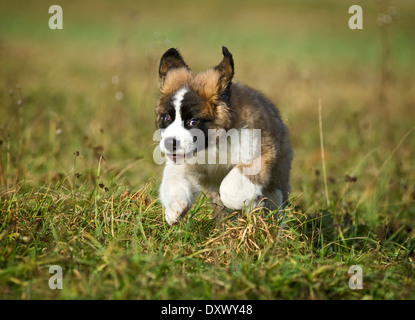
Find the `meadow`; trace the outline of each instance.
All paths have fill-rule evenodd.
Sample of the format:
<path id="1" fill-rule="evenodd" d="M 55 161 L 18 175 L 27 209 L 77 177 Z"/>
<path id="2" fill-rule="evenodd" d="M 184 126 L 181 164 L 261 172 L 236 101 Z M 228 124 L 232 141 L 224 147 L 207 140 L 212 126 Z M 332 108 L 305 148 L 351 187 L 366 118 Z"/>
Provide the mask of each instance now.
<path id="1" fill-rule="evenodd" d="M 48 26 L 50 2 L 45 1 L 1 1 L 0 20 L 0 299 L 414 299 L 415 263 L 415 131 L 414 118 L 415 96 L 415 4 L 408 0 L 358 1 L 317 0 L 313 1 L 235 1 L 79 1 L 63 2 L 63 30 L 51 30 Z M 154 108 L 159 95 L 157 70 L 160 57 L 170 47 L 178 48 L 193 71 L 203 71 L 221 61 L 221 45 L 227 46 L 235 58 L 235 79 L 260 90 L 277 105 L 289 129 L 294 153 L 289 204 L 283 211 L 284 226 L 265 211 L 242 212 L 223 224 L 215 224 L 210 215 L 213 208 L 203 193 L 179 225 L 170 226 L 165 222 L 158 194 L 162 168 L 153 161 L 155 121 Z M 363 7 L 364 30 L 350 30 L 348 7 L 359 3 Z M 349 286 L 349 267 L 359 265 L 363 272 L 363 289 L 352 290 Z M 62 267 L 63 289 L 49 289 L 49 268 L 54 265 Z"/>

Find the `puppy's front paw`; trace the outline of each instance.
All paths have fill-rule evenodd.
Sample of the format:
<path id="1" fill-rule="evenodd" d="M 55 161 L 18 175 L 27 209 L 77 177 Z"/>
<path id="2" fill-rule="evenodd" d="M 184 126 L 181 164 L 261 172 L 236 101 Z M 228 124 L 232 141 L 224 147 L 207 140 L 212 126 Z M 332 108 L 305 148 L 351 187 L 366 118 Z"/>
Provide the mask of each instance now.
<path id="1" fill-rule="evenodd" d="M 183 215 L 189 210 L 189 206 L 188 205 L 184 200 L 179 199 L 171 202 L 167 208 L 166 206 L 165 213 L 165 218 L 169 225 L 172 225 L 178 222 Z"/>
<path id="2" fill-rule="evenodd" d="M 258 199 L 262 199 L 262 186 L 252 182 L 244 175 L 241 172 L 236 166 L 228 174 L 221 183 L 219 191 L 220 191 L 220 199 L 226 208 L 233 210 L 241 210 L 246 207 L 251 208 L 255 207 L 258 202 Z"/>

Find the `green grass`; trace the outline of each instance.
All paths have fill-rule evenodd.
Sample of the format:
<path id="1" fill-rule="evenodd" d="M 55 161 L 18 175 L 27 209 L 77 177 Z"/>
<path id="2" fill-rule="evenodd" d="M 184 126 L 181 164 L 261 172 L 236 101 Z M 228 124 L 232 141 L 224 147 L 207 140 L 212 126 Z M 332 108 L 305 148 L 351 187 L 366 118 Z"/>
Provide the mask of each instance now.
<path id="1" fill-rule="evenodd" d="M 263 1 L 238 3 L 234 1 L 184 2 L 174 5 L 161 1 L 144 3 L 102 1 L 99 6 L 91 1 L 63 4 L 64 30 L 52 31 L 47 28 L 49 2 L 22 4 L 5 1 L 0 16 L 0 299 L 414 299 L 415 158 L 413 104 L 415 100 L 413 55 L 414 5 L 405 0 L 392 3 L 400 9 L 400 18 L 384 29 L 376 26 L 376 16 L 392 5 L 386 1 L 363 4 L 365 30 L 353 32 L 347 28 L 348 7 L 356 2 L 315 1 Z M 244 212 L 221 226 L 210 220 L 211 206 L 203 193 L 181 223 L 172 227 L 165 222 L 157 191 L 162 169 L 153 162 L 154 107 L 158 97 L 157 68 L 160 56 L 169 47 L 179 48 L 190 66 L 198 72 L 220 62 L 222 45 L 226 45 L 235 57 L 236 79 L 260 89 L 277 104 L 289 128 L 295 154 L 292 171 L 290 203 L 284 212 L 285 226 L 263 212 Z M 63 290 L 49 290 L 49 268 L 54 264 L 63 268 Z M 348 270 L 354 264 L 363 268 L 363 290 L 350 290 Z M 323 175 L 319 123 L 319 98 L 322 106 L 321 119 L 325 154 Z M 390 48 L 390 57 L 381 56 L 385 48 Z"/>

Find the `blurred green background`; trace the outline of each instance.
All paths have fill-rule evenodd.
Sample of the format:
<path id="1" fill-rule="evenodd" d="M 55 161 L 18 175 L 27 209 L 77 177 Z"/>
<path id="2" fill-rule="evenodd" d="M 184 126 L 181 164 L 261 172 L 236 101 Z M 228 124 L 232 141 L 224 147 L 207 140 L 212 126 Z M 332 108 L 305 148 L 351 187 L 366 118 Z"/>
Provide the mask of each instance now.
<path id="1" fill-rule="evenodd" d="M 361 199 L 362 192 L 370 192 L 369 184 L 380 171 L 385 172 L 384 162 L 390 157 L 398 161 L 389 168 L 391 173 L 398 171 L 399 177 L 392 187 L 397 201 L 412 201 L 415 194 L 413 185 L 414 139 L 411 133 L 398 145 L 412 127 L 415 96 L 414 78 L 415 28 L 415 4 L 411 1 L 338 1 L 330 0 L 302 1 L 159 1 L 2 1 L 0 13 L 0 64 L 1 86 L 0 94 L 1 186 L 9 188 L 23 181 L 28 185 L 40 185 L 58 181 L 74 170 L 81 174 L 80 183 L 94 185 L 98 155 L 104 155 L 102 176 L 106 185 L 138 189 L 151 178 L 159 179 L 162 168 L 153 163 L 154 107 L 158 97 L 157 67 L 160 56 L 169 47 L 178 48 L 193 71 L 202 71 L 217 64 L 221 58 L 221 45 L 227 46 L 234 56 L 237 80 L 259 89 L 276 103 L 290 129 L 295 156 L 292 174 L 292 196 L 299 196 L 307 206 L 313 205 L 317 191 L 314 185 L 321 169 L 318 117 L 318 99 L 322 100 L 322 120 L 329 182 L 343 182 L 345 174 L 358 176 L 360 183 L 355 189 L 355 201 Z M 349 6 L 359 4 L 363 7 L 364 30 L 352 30 L 348 28 Z M 63 9 L 63 30 L 52 30 L 48 28 L 49 6 L 59 4 Z M 77 150 L 80 154 L 74 169 L 74 154 Z"/>

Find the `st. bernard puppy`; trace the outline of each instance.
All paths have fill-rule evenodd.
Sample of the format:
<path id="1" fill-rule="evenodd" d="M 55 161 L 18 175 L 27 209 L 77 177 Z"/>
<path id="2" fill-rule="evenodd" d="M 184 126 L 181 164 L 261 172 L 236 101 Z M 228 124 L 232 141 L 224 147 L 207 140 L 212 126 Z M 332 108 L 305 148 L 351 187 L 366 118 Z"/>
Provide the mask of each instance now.
<path id="1" fill-rule="evenodd" d="M 282 121 L 279 112 L 270 101 L 259 92 L 233 80 L 234 72 L 234 62 L 231 54 L 226 47 L 222 47 L 223 59 L 217 66 L 197 74 L 191 71 L 177 50 L 173 48 L 166 51 L 161 58 L 159 68 L 159 76 L 161 96 L 156 106 L 156 124 L 160 134 L 159 150 L 165 154 L 166 161 L 159 193 L 160 200 L 165 209 L 165 219 L 171 225 L 176 223 L 191 207 L 199 192 L 205 189 L 216 206 L 215 213 L 254 207 L 261 203 L 274 210 L 286 203 L 290 187 L 289 181 L 291 164 L 293 155 L 290 143 L 288 130 Z"/>

